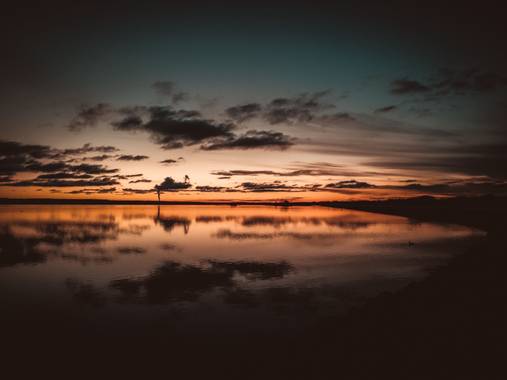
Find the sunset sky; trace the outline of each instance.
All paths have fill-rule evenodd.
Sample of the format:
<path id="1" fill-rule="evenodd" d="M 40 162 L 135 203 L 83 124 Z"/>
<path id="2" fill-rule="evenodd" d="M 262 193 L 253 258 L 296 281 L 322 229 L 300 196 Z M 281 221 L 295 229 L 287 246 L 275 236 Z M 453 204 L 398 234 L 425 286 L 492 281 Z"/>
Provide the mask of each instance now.
<path id="1" fill-rule="evenodd" d="M 0 100 L 0 198 L 51 198 L 158 199 L 154 187 L 161 186 L 163 200 L 330 200 L 405 197 L 427 194 L 437 196 L 493 194 L 507 194 L 507 53 L 500 35 L 505 35 L 504 14 L 481 2 L 482 8 L 450 5 L 431 6 L 431 2 L 377 2 L 373 5 L 359 2 L 266 2 L 260 1 L 243 6 L 238 2 L 143 2 L 125 1 L 116 6 L 90 1 L 77 6 L 71 2 L 48 1 L 35 5 L 14 5 L 0 16 L 2 50 Z"/>

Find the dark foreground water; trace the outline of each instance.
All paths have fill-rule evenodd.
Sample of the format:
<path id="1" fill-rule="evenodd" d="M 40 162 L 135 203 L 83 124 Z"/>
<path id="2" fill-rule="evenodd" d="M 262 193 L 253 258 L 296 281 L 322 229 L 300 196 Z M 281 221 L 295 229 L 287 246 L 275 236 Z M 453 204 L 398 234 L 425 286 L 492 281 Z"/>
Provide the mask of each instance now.
<path id="1" fill-rule="evenodd" d="M 0 206 L 0 300 L 2 304 L 2 318 L 10 321 L 22 336 L 23 330 L 16 323 L 43 329 L 52 320 L 107 334 L 145 334 L 148 330 L 169 332 L 179 336 L 207 335 L 253 331 L 265 332 L 287 328 L 299 329 L 322 318 L 339 314 L 382 292 L 395 290 L 426 275 L 428 270 L 442 264 L 482 232 L 459 226 L 417 222 L 401 217 L 338 209 L 314 207 L 277 208 L 273 207 L 187 206 Z"/>

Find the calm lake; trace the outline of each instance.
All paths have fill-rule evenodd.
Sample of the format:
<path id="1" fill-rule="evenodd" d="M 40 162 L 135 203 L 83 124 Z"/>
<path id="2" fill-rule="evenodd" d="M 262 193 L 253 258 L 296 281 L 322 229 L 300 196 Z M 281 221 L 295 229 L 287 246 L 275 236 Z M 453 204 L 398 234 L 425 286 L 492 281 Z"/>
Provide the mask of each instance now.
<path id="1" fill-rule="evenodd" d="M 382 292 L 393 291 L 425 276 L 432 268 L 444 264 L 452 255 L 462 252 L 471 239 L 476 239 L 482 232 L 461 226 L 423 223 L 395 216 L 321 207 L 208 206 L 85 206 L 12 205 L 0 207 L 0 300 L 2 304 L 2 318 L 12 321 L 64 321 L 114 334 L 121 334 L 131 327 L 145 326 L 172 331 L 176 334 L 195 334 L 276 329 L 282 327 L 301 326 L 320 318 L 340 313 Z"/>

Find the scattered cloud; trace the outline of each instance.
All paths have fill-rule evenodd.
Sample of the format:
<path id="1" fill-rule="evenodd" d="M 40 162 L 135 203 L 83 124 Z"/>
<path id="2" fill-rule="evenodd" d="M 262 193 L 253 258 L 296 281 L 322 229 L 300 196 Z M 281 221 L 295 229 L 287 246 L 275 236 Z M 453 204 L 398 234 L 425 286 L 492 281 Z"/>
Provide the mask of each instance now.
<path id="1" fill-rule="evenodd" d="M 150 157 L 143 155 L 121 155 L 117 157 L 116 160 L 121 161 L 140 161 L 148 159 Z"/>
<path id="2" fill-rule="evenodd" d="M 415 80 L 410 80 L 406 78 L 398 79 L 391 82 L 391 86 L 390 93 L 397 95 L 412 94 L 416 94 L 425 93 L 430 91 L 429 87 Z"/>
<path id="3" fill-rule="evenodd" d="M 246 104 L 230 107 L 225 110 L 226 115 L 235 121 L 240 123 L 253 118 L 259 116 L 262 110 L 262 106 L 257 103 L 248 103 Z"/>
<path id="4" fill-rule="evenodd" d="M 389 106 L 387 106 L 379 108 L 374 111 L 376 113 L 385 113 L 393 111 L 399 108 L 397 107 L 399 106 L 393 105 Z"/>
<path id="5" fill-rule="evenodd" d="M 123 188 L 122 191 L 125 194 L 154 194 L 156 190 L 152 189 L 141 189 L 127 188 Z"/>
<path id="6" fill-rule="evenodd" d="M 244 182 L 239 186 L 243 189 L 252 192 L 269 192 L 302 190 L 297 186 L 293 185 L 288 185 L 280 182 L 280 181 L 276 181 L 271 183 L 264 183 Z"/>
<path id="7" fill-rule="evenodd" d="M 53 158 L 57 158 L 59 153 L 63 156 L 76 155 L 81 155 L 89 153 L 112 153 L 120 151 L 119 149 L 113 146 L 94 146 L 89 143 L 85 143 L 82 147 L 78 148 L 64 149 L 57 152 Z"/>
<path id="8" fill-rule="evenodd" d="M 220 139 L 214 139 L 207 143 L 201 146 L 201 149 L 206 150 L 233 149 L 270 149 L 285 150 L 294 144 L 295 139 L 292 138 L 280 132 L 270 131 L 263 131 L 251 130 L 241 135 L 233 136 Z"/>
<path id="9" fill-rule="evenodd" d="M 106 154 L 102 154 L 104 155 L 99 155 L 88 157 L 83 158 L 83 160 L 95 161 L 98 162 L 103 161 L 114 158 L 114 156 Z"/>
<path id="10" fill-rule="evenodd" d="M 227 123 L 219 123 L 211 120 L 203 119 L 197 111 L 174 110 L 170 107 L 148 107 L 148 120 L 144 123 L 140 116 L 127 116 L 120 120 L 112 123 L 116 130 L 129 131 L 144 131 L 150 134 L 153 141 L 164 149 L 174 149 L 204 143 L 206 140 L 214 138 L 233 138 L 233 133 L 234 125 Z"/>
<path id="11" fill-rule="evenodd" d="M 212 186 L 196 186 L 195 189 L 196 190 L 199 192 L 221 192 L 229 190 L 229 188 L 228 187 Z"/>
<path id="12" fill-rule="evenodd" d="M 98 104 L 91 106 L 82 105 L 79 110 L 76 116 L 71 120 L 67 126 L 70 130 L 74 131 L 78 131 L 86 127 L 92 126 L 96 126 L 103 118 L 111 113 L 113 109 L 110 104 L 106 103 L 98 103 Z"/>
<path id="13" fill-rule="evenodd" d="M 344 181 L 341 181 L 333 183 L 330 183 L 325 186 L 326 188 L 341 189 L 359 189 L 374 188 L 375 186 L 371 184 L 364 182 L 359 182 L 355 180 L 348 180 Z"/>
<path id="14" fill-rule="evenodd" d="M 167 159 L 160 161 L 160 163 L 166 165 L 170 165 L 178 163 L 184 160 L 183 157 L 179 157 L 176 159 Z"/>
<path id="15" fill-rule="evenodd" d="M 330 95 L 331 90 L 325 90 L 316 92 L 306 92 L 293 97 L 284 97 L 276 98 L 265 104 L 255 103 L 247 103 L 230 107 L 225 110 L 225 114 L 237 123 L 242 123 L 254 118 L 259 118 L 265 121 L 272 125 L 285 123 L 290 124 L 306 122 L 311 121 L 319 112 L 335 107 L 324 100 Z"/>
<path id="16" fill-rule="evenodd" d="M 174 82 L 170 81 L 155 81 L 152 86 L 158 94 L 163 96 L 169 98 L 172 103 L 175 104 L 185 101 L 189 100 L 189 94 L 183 91 L 179 90 Z"/>
<path id="17" fill-rule="evenodd" d="M 428 94 L 430 99 L 435 99 L 449 95 L 465 95 L 469 93 L 479 93 L 490 92 L 498 89 L 507 86 L 507 77 L 499 74 L 481 69 L 476 67 L 462 69 L 446 68 L 441 68 L 434 79 L 430 80 L 425 83 L 407 78 L 397 79 L 391 82 L 390 92 L 395 95 Z"/>
<path id="18" fill-rule="evenodd" d="M 47 180 L 43 181 L 35 179 L 35 180 L 20 181 L 9 183 L 9 186 L 24 187 L 77 187 L 100 186 L 108 186 L 120 184 L 117 180 L 108 178 L 95 178 L 97 179 L 83 180 Z"/>
<path id="19" fill-rule="evenodd" d="M 325 162 L 317 162 L 313 163 L 295 163 L 284 171 L 264 170 L 234 170 L 212 171 L 211 174 L 217 176 L 229 178 L 236 176 L 255 176 L 262 175 L 282 177 L 314 176 L 370 176 L 378 173 L 366 172 L 361 172 L 356 170 L 352 170 L 344 165 Z"/>

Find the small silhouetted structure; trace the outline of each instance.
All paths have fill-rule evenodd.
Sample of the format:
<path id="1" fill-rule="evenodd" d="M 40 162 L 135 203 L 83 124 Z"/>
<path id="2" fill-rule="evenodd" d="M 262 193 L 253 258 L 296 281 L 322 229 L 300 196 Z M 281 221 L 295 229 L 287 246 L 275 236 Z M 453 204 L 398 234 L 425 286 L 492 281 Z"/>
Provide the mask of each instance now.
<path id="1" fill-rule="evenodd" d="M 155 186 L 155 189 L 157 193 L 158 199 L 159 204 L 161 200 L 160 197 L 161 190 L 160 192 L 160 188 L 157 184 L 157 186 Z"/>

